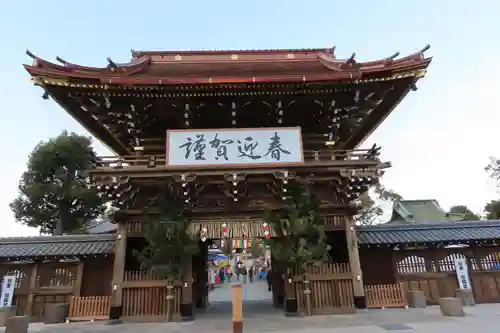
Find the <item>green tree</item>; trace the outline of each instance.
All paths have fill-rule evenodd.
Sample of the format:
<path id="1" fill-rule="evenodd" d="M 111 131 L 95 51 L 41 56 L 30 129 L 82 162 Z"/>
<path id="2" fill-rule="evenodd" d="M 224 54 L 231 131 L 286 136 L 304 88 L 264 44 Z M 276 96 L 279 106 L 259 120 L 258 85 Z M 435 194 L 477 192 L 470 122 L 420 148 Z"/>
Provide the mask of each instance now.
<path id="1" fill-rule="evenodd" d="M 500 160 L 496 158 L 492 157 L 490 157 L 490 163 L 485 167 L 485 171 L 488 173 L 491 178 L 497 182 L 497 185 L 500 185 Z"/>
<path id="2" fill-rule="evenodd" d="M 485 205 L 484 210 L 485 214 L 485 218 L 489 220 L 498 219 L 500 219 L 500 200 L 491 200 L 490 202 Z"/>
<path id="3" fill-rule="evenodd" d="M 450 208 L 449 213 L 452 214 L 463 214 L 464 216 L 464 220 L 471 221 L 473 221 L 480 220 L 480 216 L 479 216 L 471 211 L 467 206 L 463 205 L 455 205 Z"/>
<path id="4" fill-rule="evenodd" d="M 167 320 L 171 319 L 174 296 L 172 292 L 173 286 L 172 282 L 180 279 L 186 271 L 186 262 L 190 262 L 191 258 L 199 253 L 200 247 L 198 240 L 193 239 L 189 231 L 189 220 L 184 217 L 183 213 L 163 197 L 159 197 L 154 204 L 161 212 L 157 217 L 149 219 L 146 223 L 145 238 L 147 243 L 145 247 L 140 250 L 134 250 L 132 254 L 139 262 L 142 269 L 153 271 L 158 277 L 168 280 L 167 289 Z"/>
<path id="5" fill-rule="evenodd" d="M 355 202 L 357 206 L 358 210 L 357 214 L 355 216 L 356 223 L 362 225 L 372 225 L 384 212 L 381 205 L 380 201 L 383 203 L 394 203 L 395 201 L 399 201 L 403 199 L 403 197 L 395 191 L 386 189 L 382 184 L 378 183 L 373 186 L 373 196 L 367 191 L 361 194 Z"/>
<path id="6" fill-rule="evenodd" d="M 271 249 L 274 260 L 279 262 L 284 268 L 299 269 L 301 273 L 305 272 L 309 264 L 318 263 L 329 259 L 328 253 L 330 246 L 326 244 L 325 224 L 324 219 L 318 214 L 319 202 L 315 196 L 303 185 L 296 184 L 296 186 L 289 186 L 288 192 L 291 195 L 287 198 L 288 204 L 284 211 L 276 212 L 267 212 L 266 219 L 277 236 L 267 241 Z"/>
<path id="7" fill-rule="evenodd" d="M 31 227 L 39 227 L 42 234 L 54 234 L 58 235 L 83 229 L 86 223 L 100 215 L 104 208 L 103 202 L 94 188 L 89 188 L 85 183 L 84 174 L 91 166 L 96 157 L 91 144 L 91 139 L 86 137 L 64 131 L 61 135 L 46 142 L 40 142 L 33 150 L 28 159 L 27 170 L 23 173 L 19 182 L 19 196 L 9 205 L 17 221 Z"/>

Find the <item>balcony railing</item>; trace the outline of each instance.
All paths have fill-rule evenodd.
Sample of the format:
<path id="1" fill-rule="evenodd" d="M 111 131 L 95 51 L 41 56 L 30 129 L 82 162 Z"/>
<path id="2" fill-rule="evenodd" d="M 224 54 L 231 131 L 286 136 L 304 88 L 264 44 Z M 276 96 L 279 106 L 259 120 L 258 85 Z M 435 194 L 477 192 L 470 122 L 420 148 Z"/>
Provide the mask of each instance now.
<path id="1" fill-rule="evenodd" d="M 304 160 L 306 164 L 316 164 L 319 162 L 346 161 L 369 161 L 378 162 L 378 154 L 374 154 L 373 149 L 361 149 L 357 150 L 304 150 Z M 149 168 L 166 167 L 166 159 L 165 155 L 131 155 L 129 156 L 114 156 L 98 157 L 94 165 L 95 169 L 111 168 L 118 169 L 129 167 L 144 167 Z M 200 165 L 199 168 L 206 168 L 206 166 Z"/>

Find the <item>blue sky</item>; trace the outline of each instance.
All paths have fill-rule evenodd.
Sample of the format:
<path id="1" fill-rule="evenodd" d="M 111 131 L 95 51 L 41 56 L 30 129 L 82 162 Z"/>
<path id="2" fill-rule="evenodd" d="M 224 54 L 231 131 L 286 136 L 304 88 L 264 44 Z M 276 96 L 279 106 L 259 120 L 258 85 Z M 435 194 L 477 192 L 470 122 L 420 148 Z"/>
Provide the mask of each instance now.
<path id="1" fill-rule="evenodd" d="M 417 51 L 427 44 L 433 46 L 427 54 L 435 56 L 427 77 L 419 83 L 420 89 L 408 97 L 365 144 L 382 143 L 384 158 L 393 162 L 393 168 L 384 175 L 384 183 L 410 199 L 437 198 L 445 208 L 453 204 L 466 204 L 476 211 L 480 211 L 485 201 L 495 197 L 496 192 L 483 170 L 490 155 L 500 155 L 496 131 L 500 121 L 498 95 L 500 91 L 500 2 L 490 0 L 420 1 L 359 1 L 313 0 L 307 1 L 257 0 L 246 2 L 220 0 L 216 1 L 143 1 L 91 0 L 76 2 L 47 0 L 43 1 L 5 1 L 0 12 L 0 40 L 2 52 L 0 64 L 0 101 L 3 117 L 0 124 L 3 137 L 0 173 L 2 188 L 0 195 L 0 235 L 27 235 L 37 233 L 15 223 L 7 204 L 15 197 L 18 178 L 24 169 L 28 154 L 37 142 L 57 135 L 64 129 L 81 133 L 86 133 L 76 122 L 52 101 L 41 100 L 42 91 L 31 85 L 28 75 L 21 65 L 32 60 L 23 53 L 28 49 L 42 58 L 53 59 L 57 56 L 78 64 L 105 66 L 108 55 L 116 62 L 127 62 L 130 57 L 130 49 L 159 50 L 295 48 L 336 46 L 338 56 L 347 57 L 356 51 L 358 61 L 380 59 L 399 51 L 404 55 Z M 97 146 L 98 153 L 106 153 L 105 148 Z"/>

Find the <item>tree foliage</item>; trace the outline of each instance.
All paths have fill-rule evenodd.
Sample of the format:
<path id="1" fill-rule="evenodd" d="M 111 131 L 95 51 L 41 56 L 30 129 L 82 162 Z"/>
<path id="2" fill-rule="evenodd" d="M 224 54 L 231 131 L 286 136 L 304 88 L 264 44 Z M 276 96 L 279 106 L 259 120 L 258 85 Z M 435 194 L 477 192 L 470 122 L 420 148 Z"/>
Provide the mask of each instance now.
<path id="1" fill-rule="evenodd" d="M 200 249 L 198 241 L 192 238 L 189 232 L 189 220 L 184 217 L 183 213 L 172 204 L 167 201 L 163 196 L 156 200 L 156 207 L 161 210 L 161 214 L 147 221 L 147 226 L 145 234 L 147 245 L 139 251 L 134 249 L 133 255 L 140 263 L 142 269 L 152 270 L 158 275 L 169 280 L 175 280 L 180 278 L 182 274 L 186 264 L 192 256 L 198 254 Z"/>
<path id="2" fill-rule="evenodd" d="M 486 204 L 484 208 L 485 218 L 488 219 L 500 219 L 500 200 L 492 200 Z M 500 160 L 496 158 L 491 157 L 490 162 L 485 169 L 488 173 L 491 178 L 497 183 L 496 185 L 500 187 Z"/>
<path id="3" fill-rule="evenodd" d="M 361 225 L 370 225 L 374 223 L 384 212 L 381 206 L 377 201 L 390 202 L 392 203 L 404 199 L 401 195 L 394 191 L 387 189 L 381 184 L 377 183 L 372 188 L 375 199 L 370 195 L 369 191 L 362 193 L 359 197 L 355 202 L 359 210 L 358 211 L 355 217 L 356 222 Z"/>
<path id="4" fill-rule="evenodd" d="M 485 205 L 484 209 L 485 215 L 484 217 L 489 220 L 496 219 L 500 219 L 500 200 L 491 200 L 490 202 Z"/>
<path id="5" fill-rule="evenodd" d="M 463 214 L 464 216 L 464 220 L 471 221 L 473 221 L 480 220 L 480 216 L 479 216 L 471 211 L 467 206 L 463 205 L 455 205 L 450 208 L 449 213 L 454 214 Z"/>
<path id="6" fill-rule="evenodd" d="M 96 157 L 91 144 L 91 139 L 86 137 L 64 131 L 61 135 L 46 142 L 41 142 L 37 145 L 29 156 L 27 170 L 23 173 L 19 182 L 19 196 L 9 205 L 17 221 L 31 227 L 40 227 L 40 233 L 47 234 L 63 234 L 83 229 L 87 222 L 99 216 L 103 211 L 103 202 L 99 197 L 95 189 L 88 188 L 84 179 L 84 174 L 91 166 Z"/>
<path id="7" fill-rule="evenodd" d="M 326 243 L 325 224 L 324 219 L 317 214 L 319 206 L 319 202 L 315 196 L 309 192 L 306 186 L 301 184 L 297 184 L 294 186 L 289 186 L 288 192 L 287 205 L 285 211 L 267 212 L 266 219 L 277 236 L 267 241 L 272 251 L 274 260 L 279 262 L 284 268 L 297 268 L 303 272 L 306 270 L 308 265 L 329 260 L 328 252 L 331 247 Z"/>

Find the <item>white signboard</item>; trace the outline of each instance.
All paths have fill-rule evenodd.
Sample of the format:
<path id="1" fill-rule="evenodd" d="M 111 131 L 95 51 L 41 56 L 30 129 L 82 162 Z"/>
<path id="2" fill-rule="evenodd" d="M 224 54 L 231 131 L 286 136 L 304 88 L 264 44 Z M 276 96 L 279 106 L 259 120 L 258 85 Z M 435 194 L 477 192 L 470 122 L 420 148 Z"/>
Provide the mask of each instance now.
<path id="1" fill-rule="evenodd" d="M 3 282 L 1 287 L 0 302 L 0 307 L 10 307 L 12 304 L 16 279 L 16 276 L 4 276 L 3 278 Z"/>
<path id="2" fill-rule="evenodd" d="M 166 162 L 167 166 L 180 166 L 184 167 L 229 165 L 238 166 L 251 166 L 273 164 L 297 165 L 304 163 L 303 154 L 301 132 L 299 127 L 291 128 L 255 128 L 233 129 L 167 130 Z"/>
<path id="3" fill-rule="evenodd" d="M 459 287 L 461 289 L 471 289 L 469 275 L 466 259 L 464 258 L 458 258 L 460 259 L 455 259 L 455 265 L 456 271 Z"/>

